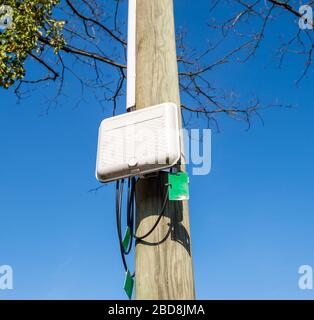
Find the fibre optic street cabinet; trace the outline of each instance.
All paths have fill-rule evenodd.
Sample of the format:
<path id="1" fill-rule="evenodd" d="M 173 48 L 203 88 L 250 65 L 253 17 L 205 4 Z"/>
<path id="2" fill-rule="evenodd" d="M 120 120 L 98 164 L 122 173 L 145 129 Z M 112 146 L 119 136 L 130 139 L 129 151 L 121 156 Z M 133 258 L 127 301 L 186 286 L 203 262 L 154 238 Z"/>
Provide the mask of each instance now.
<path id="1" fill-rule="evenodd" d="M 100 126 L 99 132 L 97 158 L 96 173 L 97 179 L 102 182 L 108 182 L 124 178 L 135 176 L 139 176 L 169 168 L 177 164 L 181 156 L 180 136 L 179 125 L 179 109 L 177 105 L 173 103 L 164 103 L 159 105 L 153 106 L 103 120 Z"/>

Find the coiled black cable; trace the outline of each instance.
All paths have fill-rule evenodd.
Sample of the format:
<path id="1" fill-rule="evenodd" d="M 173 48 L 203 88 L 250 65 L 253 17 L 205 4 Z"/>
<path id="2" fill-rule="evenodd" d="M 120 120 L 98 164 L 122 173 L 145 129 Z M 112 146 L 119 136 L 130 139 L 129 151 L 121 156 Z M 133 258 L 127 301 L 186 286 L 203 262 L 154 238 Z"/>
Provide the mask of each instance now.
<path id="1" fill-rule="evenodd" d="M 121 225 L 121 214 L 123 195 L 123 189 L 124 179 L 116 181 L 116 219 L 118 236 L 121 255 L 125 271 L 129 271 L 128 266 L 126 261 L 126 257 L 131 251 L 133 244 L 133 238 L 139 241 L 143 240 L 153 233 L 155 229 L 156 229 L 165 213 L 166 206 L 168 201 L 168 194 L 169 186 L 167 186 L 163 203 L 157 219 L 153 226 L 146 234 L 141 236 L 137 236 L 134 232 L 135 208 L 135 191 L 137 180 L 133 177 L 128 179 L 127 207 L 127 226 L 130 231 L 131 237 L 129 245 L 127 249 L 124 248 L 123 243 Z M 131 276 L 134 277 L 135 273 Z"/>
<path id="2" fill-rule="evenodd" d="M 133 237 L 137 240 L 140 241 L 145 239 L 154 232 L 155 228 L 156 229 L 165 213 L 166 206 L 168 201 L 168 184 L 167 187 L 165 195 L 160 212 L 158 213 L 158 217 L 156 221 L 150 230 L 145 234 L 141 236 L 137 236 L 137 235 L 133 233 Z M 135 198 L 135 194 L 133 193 L 131 200 L 133 206 L 134 206 Z M 135 185 L 132 185 L 132 188 L 135 189 Z"/>

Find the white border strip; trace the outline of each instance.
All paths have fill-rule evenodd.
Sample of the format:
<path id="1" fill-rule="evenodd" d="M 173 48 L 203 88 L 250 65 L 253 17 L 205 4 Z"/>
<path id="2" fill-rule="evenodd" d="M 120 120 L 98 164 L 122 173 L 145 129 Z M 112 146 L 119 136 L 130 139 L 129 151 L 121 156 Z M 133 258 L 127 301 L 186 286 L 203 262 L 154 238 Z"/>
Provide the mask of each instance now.
<path id="1" fill-rule="evenodd" d="M 136 97 L 135 99 L 136 91 L 136 0 L 129 0 L 128 19 L 128 36 L 127 59 L 127 99 L 126 104 L 127 112 L 131 108 L 135 107 L 136 103 Z"/>

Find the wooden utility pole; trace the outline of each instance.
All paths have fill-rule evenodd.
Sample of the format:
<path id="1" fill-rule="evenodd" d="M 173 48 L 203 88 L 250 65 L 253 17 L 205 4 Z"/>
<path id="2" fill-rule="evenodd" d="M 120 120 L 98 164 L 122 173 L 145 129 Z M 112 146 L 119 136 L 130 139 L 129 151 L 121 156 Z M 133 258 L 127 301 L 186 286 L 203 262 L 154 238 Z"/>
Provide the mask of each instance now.
<path id="1" fill-rule="evenodd" d="M 138 241 L 136 245 L 136 299 L 166 300 L 189 299 L 195 299 L 194 281 L 192 259 L 188 201 L 181 202 L 175 201 L 168 203 L 165 215 L 158 227 L 149 237 L 142 241 Z M 173 102 L 180 106 L 174 20 L 173 11 L 173 0 L 137 0 L 137 31 L 136 48 L 137 52 L 136 85 L 136 109 L 144 108 L 166 102 Z M 141 236 L 150 230 L 156 220 L 164 198 L 165 184 L 167 180 L 165 175 L 161 174 L 157 177 L 145 178 L 138 181 L 136 194 L 137 202 L 137 235 Z M 180 169 L 185 171 L 185 166 L 181 165 Z"/>

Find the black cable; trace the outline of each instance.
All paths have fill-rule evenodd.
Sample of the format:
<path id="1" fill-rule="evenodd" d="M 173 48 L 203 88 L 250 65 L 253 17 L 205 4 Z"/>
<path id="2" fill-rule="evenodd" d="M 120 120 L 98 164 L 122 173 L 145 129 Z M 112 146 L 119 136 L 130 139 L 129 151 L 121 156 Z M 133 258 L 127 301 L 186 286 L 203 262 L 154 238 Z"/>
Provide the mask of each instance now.
<path id="1" fill-rule="evenodd" d="M 116 181 L 116 220 L 117 228 L 120 250 L 121 255 L 123 264 L 126 272 L 129 271 L 125 256 L 129 254 L 131 251 L 133 243 L 133 238 L 139 241 L 144 239 L 148 237 L 156 229 L 165 213 L 166 206 L 168 201 L 168 192 L 169 188 L 168 184 L 167 187 L 163 203 L 160 212 L 156 221 L 153 226 L 145 235 L 141 236 L 135 235 L 134 231 L 135 209 L 135 190 L 137 181 L 134 177 L 128 179 L 127 209 L 127 226 L 130 230 L 131 237 L 129 246 L 127 250 L 124 249 L 123 243 L 121 225 L 121 212 L 123 196 L 123 189 L 124 179 Z M 131 276 L 134 277 L 135 273 Z"/>
<path id="2" fill-rule="evenodd" d="M 160 213 L 158 214 L 158 218 L 153 226 L 146 234 L 142 236 L 138 236 L 133 233 L 132 233 L 134 238 L 139 241 L 143 240 L 153 233 L 153 232 L 157 227 L 159 224 L 161 220 L 164 215 L 166 207 L 168 200 L 168 193 L 169 187 L 167 184 L 167 187 L 164 199 Z M 132 197 L 130 200 L 131 204 L 130 202 L 129 207 L 133 206 L 134 208 L 135 192 L 135 182 L 136 184 L 135 180 L 132 185 L 133 192 Z M 128 217 L 130 216 L 130 212 L 128 212 Z"/>
<path id="3" fill-rule="evenodd" d="M 135 177 L 134 176 L 131 180 L 131 189 L 129 201 L 130 205 L 130 226 L 132 238 L 133 241 L 133 234 L 135 221 L 135 192 L 136 182 L 137 182 Z"/>
<path id="4" fill-rule="evenodd" d="M 131 202 L 130 204 L 131 190 L 131 180 L 129 177 L 128 182 L 128 193 L 127 200 L 128 198 L 127 205 L 127 212 L 130 212 L 130 208 Z M 127 226 L 130 226 L 131 222 L 131 218 L 129 214 L 127 216 Z"/>
<path id="5" fill-rule="evenodd" d="M 125 251 L 123 245 L 122 235 L 121 228 L 121 208 L 122 204 L 123 186 L 124 181 L 122 178 L 121 183 L 121 185 L 119 179 L 116 184 L 116 218 L 118 235 L 120 250 L 121 255 L 123 264 L 126 272 L 130 271 L 129 270 L 126 260 L 125 255 Z M 132 277 L 134 277 L 136 273 L 133 273 Z"/>
<path id="6" fill-rule="evenodd" d="M 127 226 L 130 230 L 130 234 L 131 236 L 129 246 L 127 250 L 124 249 L 124 254 L 127 255 L 131 252 L 132 247 L 133 243 L 133 238 L 134 218 L 134 202 L 131 202 L 131 198 L 133 197 L 133 184 L 131 178 L 129 178 L 128 181 L 128 187 L 127 206 Z"/>

